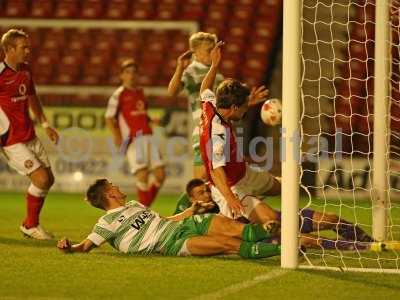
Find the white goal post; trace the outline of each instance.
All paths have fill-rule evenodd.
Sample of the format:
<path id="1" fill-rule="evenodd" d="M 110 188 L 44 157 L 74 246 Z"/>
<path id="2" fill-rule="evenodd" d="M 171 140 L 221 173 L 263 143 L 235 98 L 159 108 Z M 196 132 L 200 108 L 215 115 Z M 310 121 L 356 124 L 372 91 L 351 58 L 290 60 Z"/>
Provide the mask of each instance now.
<path id="1" fill-rule="evenodd" d="M 329 213 L 329 207 L 334 207 L 341 213 L 343 207 L 354 210 L 352 221 L 367 228 L 375 241 L 382 242 L 400 238 L 391 232 L 392 228 L 398 231 L 400 225 L 398 218 L 393 219 L 389 216 L 391 207 L 398 208 L 398 204 L 393 206 L 390 197 L 391 193 L 390 180 L 391 171 L 389 166 L 391 157 L 390 139 L 391 135 L 390 127 L 391 119 L 390 113 L 391 93 L 391 49 L 392 45 L 390 13 L 393 4 L 392 0 L 367 0 L 363 1 L 343 0 L 324 1 L 293 0 L 284 2 L 283 27 L 282 105 L 282 200 L 282 243 L 281 268 L 310 268 L 330 270 L 372 272 L 400 273 L 400 255 L 394 250 L 391 256 L 380 252 L 369 255 L 356 249 L 353 258 L 336 249 L 330 252 L 322 249 L 318 252 L 303 252 L 303 262 L 299 263 L 299 222 L 301 218 L 299 211 L 301 201 L 300 192 L 303 171 L 302 160 L 307 152 L 303 148 L 306 138 L 315 137 L 319 140 L 330 133 L 323 130 L 322 118 L 330 118 L 336 120 L 335 99 L 337 91 L 334 87 L 332 95 L 323 94 L 321 80 L 333 87 L 338 63 L 352 63 L 351 59 L 346 60 L 337 56 L 334 47 L 341 44 L 350 53 L 351 28 L 350 21 L 352 10 L 375 6 L 374 57 L 367 57 L 365 64 L 369 63 L 368 59 L 374 62 L 373 75 L 373 94 L 365 96 L 373 98 L 373 111 L 367 115 L 367 119 L 373 120 L 373 127 L 364 137 L 369 140 L 373 138 L 373 152 L 366 149 L 364 158 L 370 166 L 366 171 L 368 178 L 372 178 L 370 189 L 364 189 L 369 196 L 370 205 L 366 208 L 358 204 L 357 190 L 347 191 L 352 199 L 348 205 L 339 185 L 328 187 L 335 190 L 337 198 L 332 206 L 327 200 L 328 196 L 323 194 L 322 205 L 312 203 L 317 196 L 307 191 L 305 206 L 317 207 Z M 344 42 L 335 38 L 334 29 L 340 26 L 347 29 L 348 41 Z M 366 224 L 358 220 L 357 208 L 370 214 L 370 223 Z M 307 43 L 304 39 L 304 25 L 314 29 L 313 41 Z M 321 40 L 318 26 L 326 26 L 331 43 Z M 303 123 L 307 117 L 315 122 L 317 129 L 308 133 Z M 321 48 L 327 44 L 334 58 L 327 59 L 320 55 Z M 334 65 L 331 78 L 323 71 L 324 63 Z M 314 68 L 321 78 L 307 78 L 308 68 Z M 359 171 L 352 152 L 348 160 L 352 169 Z M 347 15 L 342 21 L 333 18 L 341 8 Z M 334 107 L 330 111 L 322 107 L 327 97 Z M 305 51 L 315 51 L 317 59 L 307 59 Z M 337 166 L 336 148 L 330 159 L 334 161 L 333 166 Z M 315 100 L 316 108 L 306 106 L 311 102 L 307 97 Z M 305 10 L 312 11 L 311 18 L 303 17 Z M 307 95 L 309 87 L 314 88 L 311 96 Z M 333 173 L 336 181 L 336 172 L 344 170 L 333 169 Z M 318 19 L 327 12 L 326 20 Z M 315 177 L 320 176 L 320 170 L 316 170 Z M 336 262 L 331 265 L 330 258 L 335 258 Z M 352 131 L 349 136 L 353 148 Z M 355 261 L 355 267 L 346 261 Z M 350 177 L 354 184 L 354 179 L 352 173 Z M 350 110 L 351 117 L 356 114 Z M 313 259 L 319 260 L 314 265 Z M 320 161 L 318 157 L 317 168 Z"/>

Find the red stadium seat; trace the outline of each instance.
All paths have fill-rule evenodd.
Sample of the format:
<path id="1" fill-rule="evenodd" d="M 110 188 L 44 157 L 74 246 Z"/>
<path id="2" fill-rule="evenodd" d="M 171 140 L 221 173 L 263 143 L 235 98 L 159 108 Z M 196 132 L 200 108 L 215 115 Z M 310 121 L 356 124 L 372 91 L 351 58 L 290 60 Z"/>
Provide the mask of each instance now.
<path id="1" fill-rule="evenodd" d="M 205 11 L 202 3 L 193 3 L 189 1 L 183 3 L 179 17 L 180 19 L 189 20 L 199 20 L 205 16 Z"/>
<path id="2" fill-rule="evenodd" d="M 32 1 L 31 12 L 31 17 L 40 18 L 48 18 L 53 16 L 54 7 L 53 2 L 54 1 L 48 0 L 35 0 L 37 1 Z"/>
<path id="3" fill-rule="evenodd" d="M 177 15 L 178 10 L 178 6 L 174 4 L 159 4 L 156 9 L 156 15 L 155 17 L 156 19 L 167 20 L 175 19 Z"/>
<path id="4" fill-rule="evenodd" d="M 112 1 L 108 1 L 108 6 L 106 10 L 105 17 L 109 19 L 123 19 L 126 17 L 128 9 L 129 8 L 128 1 L 124 0 L 110 0 Z"/>
<path id="5" fill-rule="evenodd" d="M 66 48 L 70 50 L 74 50 L 78 51 L 81 50 L 86 50 L 92 43 L 91 31 L 87 29 L 80 29 L 76 30 L 74 29 L 69 31 L 68 36 L 69 36 L 69 40 L 67 44 L 66 43 Z"/>
<path id="6" fill-rule="evenodd" d="M 58 18 L 74 18 L 78 17 L 79 9 L 78 0 L 60 0 L 56 2 L 56 8 L 54 16 Z"/>
<path id="7" fill-rule="evenodd" d="M 8 17 L 23 17 L 29 15 L 29 9 L 28 2 L 24 0 L 13 0 L 11 1 L 7 1 L 5 7 L 4 11 L 4 15 Z"/>
<path id="8" fill-rule="evenodd" d="M 128 18 L 139 19 L 139 20 L 152 19 L 154 15 L 154 8 L 151 2 L 147 3 L 145 3 L 135 2 L 128 13 Z"/>
<path id="9" fill-rule="evenodd" d="M 98 19 L 103 17 L 103 1 L 101 0 L 86 0 L 81 3 L 81 10 L 80 17 L 83 18 L 94 19 Z"/>

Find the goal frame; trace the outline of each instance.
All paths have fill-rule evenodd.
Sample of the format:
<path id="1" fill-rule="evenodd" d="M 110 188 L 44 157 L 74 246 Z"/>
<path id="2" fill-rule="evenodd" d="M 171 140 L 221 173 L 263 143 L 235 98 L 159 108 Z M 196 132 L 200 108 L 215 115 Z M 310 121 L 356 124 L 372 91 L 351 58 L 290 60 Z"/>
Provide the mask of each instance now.
<path id="1" fill-rule="evenodd" d="M 283 59 L 282 82 L 282 139 L 283 143 L 282 156 L 282 191 L 281 195 L 282 223 L 282 231 L 281 236 L 282 242 L 281 267 L 290 269 L 301 268 L 309 268 L 330 270 L 393 273 L 398 273 L 400 270 L 328 267 L 300 266 L 298 261 L 299 225 L 298 211 L 299 207 L 300 159 L 301 136 L 299 137 L 301 125 L 300 115 L 301 109 L 301 50 L 302 34 L 301 30 L 302 0 L 284 1 L 283 12 Z M 388 186 L 388 162 L 387 157 L 390 117 L 388 112 L 389 106 L 390 51 L 389 42 L 389 26 L 375 26 L 375 43 L 374 115 L 373 190 L 372 220 L 373 226 L 373 236 L 376 241 L 385 241 L 388 221 L 387 208 L 389 195 Z M 389 24 L 389 8 L 390 0 L 380 0 L 375 7 L 375 24 Z"/>

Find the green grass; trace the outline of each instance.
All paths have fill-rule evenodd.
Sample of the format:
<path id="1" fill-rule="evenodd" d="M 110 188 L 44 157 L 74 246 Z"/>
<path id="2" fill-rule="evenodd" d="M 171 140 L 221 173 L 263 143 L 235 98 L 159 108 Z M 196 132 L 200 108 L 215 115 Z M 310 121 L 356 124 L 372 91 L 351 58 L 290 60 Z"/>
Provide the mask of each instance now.
<path id="1" fill-rule="evenodd" d="M 237 257 L 191 258 L 165 257 L 158 256 L 144 257 L 129 256 L 118 253 L 108 245 L 94 250 L 89 254 L 64 254 L 55 249 L 55 241 L 41 242 L 23 238 L 17 229 L 23 217 L 25 204 L 22 193 L 0 193 L 1 205 L 0 232 L 0 299 L 161 299 L 190 299 L 198 297 L 202 299 L 216 298 L 227 299 L 279 299 L 283 298 L 306 299 L 314 298 L 323 299 L 399 299 L 400 291 L 400 277 L 396 275 L 388 275 L 368 273 L 349 273 L 303 270 L 287 271 L 279 269 L 279 258 L 246 261 Z M 48 229 L 54 232 L 57 238 L 67 236 L 76 242 L 84 239 L 102 212 L 92 208 L 82 200 L 80 195 L 51 193 L 43 210 L 41 222 Z M 175 206 L 175 197 L 163 196 L 155 203 L 154 209 L 162 215 L 169 215 Z M 353 221 L 354 213 L 350 210 L 343 209 L 342 214 Z M 361 223 L 368 222 L 366 214 L 361 211 L 357 216 Z M 272 199 L 273 206 L 278 206 L 278 199 Z M 332 211 L 337 211 L 338 207 L 331 207 Z"/>

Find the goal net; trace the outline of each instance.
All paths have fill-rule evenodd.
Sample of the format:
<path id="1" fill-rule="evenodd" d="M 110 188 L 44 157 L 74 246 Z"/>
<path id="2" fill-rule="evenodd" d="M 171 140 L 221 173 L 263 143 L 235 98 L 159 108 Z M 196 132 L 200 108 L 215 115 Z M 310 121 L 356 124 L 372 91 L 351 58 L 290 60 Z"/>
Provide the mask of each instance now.
<path id="1" fill-rule="evenodd" d="M 317 211 L 326 216 L 333 214 L 338 216 L 337 221 L 314 221 L 311 239 L 314 247 L 299 248 L 300 256 L 298 263 L 300 267 L 345 270 L 391 272 L 400 272 L 400 243 L 396 243 L 400 238 L 400 104 L 399 17 L 400 1 L 350 0 L 302 0 L 300 7 L 300 71 L 299 121 L 300 137 L 298 150 L 300 161 L 298 183 L 300 190 L 298 217 L 301 229 L 311 217 L 304 213 L 306 209 Z M 357 231 L 348 236 L 342 232 L 343 222 L 352 223 L 372 237 L 375 242 L 358 241 Z M 304 235 L 297 230 L 297 239 L 302 240 Z"/>

